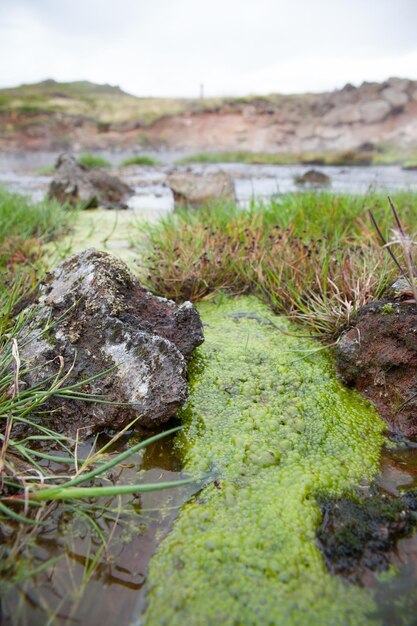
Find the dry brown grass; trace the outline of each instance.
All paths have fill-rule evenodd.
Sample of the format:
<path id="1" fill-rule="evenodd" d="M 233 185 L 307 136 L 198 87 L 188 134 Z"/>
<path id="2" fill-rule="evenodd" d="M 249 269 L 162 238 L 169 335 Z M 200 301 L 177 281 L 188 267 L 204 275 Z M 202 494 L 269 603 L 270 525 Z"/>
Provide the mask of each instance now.
<path id="1" fill-rule="evenodd" d="M 270 213 L 261 209 L 245 212 L 227 211 L 224 207 L 195 213 L 183 213 L 151 231 L 151 251 L 145 264 L 148 285 L 156 293 L 178 301 L 189 299 L 195 301 L 212 297 L 222 291 L 234 294 L 253 293 L 268 301 L 274 311 L 285 314 L 294 320 L 303 322 L 315 334 L 333 338 L 346 326 L 357 309 L 380 295 L 393 276 L 393 269 L 383 252 L 375 243 L 375 237 L 370 230 L 361 236 L 338 229 L 336 224 L 323 236 L 308 236 L 312 229 L 307 222 L 302 229 L 294 223 L 286 227 L 277 221 L 272 222 Z"/>

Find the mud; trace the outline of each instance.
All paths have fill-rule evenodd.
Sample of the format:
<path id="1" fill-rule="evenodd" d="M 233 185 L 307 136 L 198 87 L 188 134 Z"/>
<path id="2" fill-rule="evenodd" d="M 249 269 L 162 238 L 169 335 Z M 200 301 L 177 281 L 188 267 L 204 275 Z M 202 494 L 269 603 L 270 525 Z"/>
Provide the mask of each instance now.
<path id="1" fill-rule="evenodd" d="M 335 348 L 336 364 L 342 380 L 348 385 L 354 387 L 373 403 L 386 421 L 389 429 L 394 432 L 413 438 L 417 435 L 417 308 L 414 303 L 379 301 L 363 307 L 359 312 L 350 329 L 343 333 Z"/>
<path id="2" fill-rule="evenodd" d="M 368 496 L 348 496 L 337 498 L 323 498 L 318 500 L 322 513 L 322 522 L 316 533 L 318 544 L 324 556 L 328 570 L 332 573 L 339 575 L 353 583 L 363 583 L 370 572 L 379 572 L 389 569 L 391 554 L 398 544 L 398 540 L 410 534 L 417 521 L 411 512 L 416 509 L 415 497 L 411 494 L 405 498 L 392 499 L 376 492 Z"/>

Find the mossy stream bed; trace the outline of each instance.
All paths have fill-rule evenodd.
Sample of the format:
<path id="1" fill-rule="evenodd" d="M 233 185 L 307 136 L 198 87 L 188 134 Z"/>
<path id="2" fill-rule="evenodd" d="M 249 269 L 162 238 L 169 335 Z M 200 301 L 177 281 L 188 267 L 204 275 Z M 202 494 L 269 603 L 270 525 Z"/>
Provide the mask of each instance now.
<path id="1" fill-rule="evenodd" d="M 316 532 L 321 520 L 319 498 L 338 496 L 366 488 L 377 477 L 382 486 L 393 493 L 400 482 L 411 484 L 414 468 L 409 479 L 402 476 L 394 452 L 384 456 L 383 475 L 379 475 L 384 425 L 374 409 L 354 392 L 342 386 L 336 378 L 327 350 L 254 298 L 245 297 L 201 303 L 199 309 L 205 326 L 205 342 L 197 351 L 190 368 L 190 398 L 179 416 L 184 428 L 175 440 L 166 441 L 124 472 L 145 472 L 145 479 L 165 480 L 184 475 L 195 477 L 198 488 L 156 493 L 136 503 L 137 518 L 130 516 L 128 528 L 114 534 L 110 560 L 99 565 L 88 578 L 86 572 L 95 550 L 84 534 L 70 540 L 78 552 L 65 547 L 65 556 L 14 590 L 8 590 L 3 603 L 4 624 L 73 624 L 136 626 L 250 626 L 254 625 L 289 626 L 349 626 L 397 624 L 407 626 L 415 623 L 415 565 L 417 545 L 413 537 L 401 541 L 392 569 L 376 576 L 368 585 L 355 585 L 329 573 L 317 543 Z M 56 524 L 54 534 L 43 533 L 36 547 L 33 568 L 57 555 L 65 543 Z M 70 609 L 71 594 L 82 582 L 86 581 L 76 608 Z M 55 607 L 52 621 L 47 622 L 48 608 Z M 122 502 L 134 509 L 134 497 Z M 12 613 L 20 602 L 20 619 Z M 108 510 L 116 507 L 117 501 L 106 502 Z"/>
<path id="2" fill-rule="evenodd" d="M 329 358 L 283 319 L 272 316 L 266 306 L 252 299 L 237 299 L 217 304 L 203 304 L 200 309 L 205 325 L 206 341 L 194 363 L 190 401 L 182 417 L 185 427 L 179 444 L 183 452 L 185 471 L 197 475 L 212 472 L 215 480 L 184 508 L 173 529 L 160 547 L 150 566 L 148 606 L 142 622 L 147 626 L 183 624 L 301 624 L 369 624 L 376 605 L 367 589 L 346 585 L 342 580 L 327 573 L 324 561 L 316 544 L 315 531 L 320 521 L 317 494 L 338 495 L 377 474 L 384 426 L 375 411 L 356 394 L 342 387 L 335 378 Z"/>

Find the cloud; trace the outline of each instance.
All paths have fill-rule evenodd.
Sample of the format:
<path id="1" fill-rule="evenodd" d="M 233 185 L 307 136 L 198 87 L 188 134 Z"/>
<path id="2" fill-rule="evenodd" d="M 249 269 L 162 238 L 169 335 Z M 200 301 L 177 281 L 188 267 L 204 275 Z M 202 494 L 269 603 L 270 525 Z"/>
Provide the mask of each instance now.
<path id="1" fill-rule="evenodd" d="M 77 0 L 2 0 L 0 8 L 0 56 L 9 60 L 0 66 L 0 85 L 10 85 L 52 77 L 58 80 L 88 79 L 97 82 L 116 83 L 139 95 L 197 95 L 200 82 L 205 83 L 207 95 L 259 92 L 320 90 L 366 79 L 382 79 L 391 74 L 412 76 L 415 68 L 417 8 L 416 0 L 316 0 L 213 0 L 209 3 L 205 0 Z"/>

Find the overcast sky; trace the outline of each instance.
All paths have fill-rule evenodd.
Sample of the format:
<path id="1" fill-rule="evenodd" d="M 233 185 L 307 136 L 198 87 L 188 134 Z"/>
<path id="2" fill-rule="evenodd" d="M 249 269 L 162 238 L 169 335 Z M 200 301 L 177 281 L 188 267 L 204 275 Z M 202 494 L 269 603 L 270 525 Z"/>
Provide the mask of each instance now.
<path id="1" fill-rule="evenodd" d="M 87 79 L 95 82 L 117 84 L 127 91 L 140 96 L 198 96 L 201 82 L 207 96 L 257 93 L 319 91 L 341 87 L 347 82 L 358 84 L 364 80 L 382 80 L 390 76 L 417 78 L 417 0 L 0 0 L 0 86 L 10 86 L 52 78 L 61 81 Z"/>

